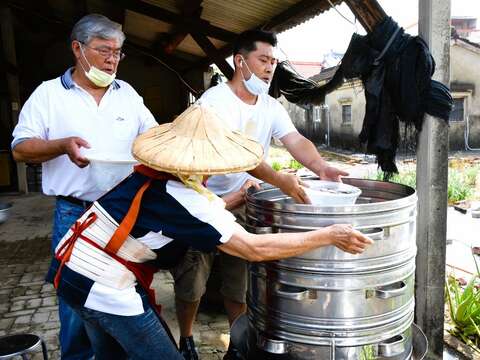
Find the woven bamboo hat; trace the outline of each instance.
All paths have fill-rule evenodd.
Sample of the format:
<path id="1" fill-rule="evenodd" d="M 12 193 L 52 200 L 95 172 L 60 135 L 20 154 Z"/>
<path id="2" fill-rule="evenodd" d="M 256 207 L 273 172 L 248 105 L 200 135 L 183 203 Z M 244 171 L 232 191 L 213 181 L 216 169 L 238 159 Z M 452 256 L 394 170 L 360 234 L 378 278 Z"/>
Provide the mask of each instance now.
<path id="1" fill-rule="evenodd" d="M 203 105 L 193 105 L 183 112 L 172 122 L 155 127 L 137 137 L 133 144 L 132 154 L 140 163 L 157 170 L 176 174 L 195 175 L 214 175 L 246 171 L 255 168 L 261 162 L 263 155 L 263 148 L 259 143 L 243 134 L 229 129 L 210 107 Z"/>

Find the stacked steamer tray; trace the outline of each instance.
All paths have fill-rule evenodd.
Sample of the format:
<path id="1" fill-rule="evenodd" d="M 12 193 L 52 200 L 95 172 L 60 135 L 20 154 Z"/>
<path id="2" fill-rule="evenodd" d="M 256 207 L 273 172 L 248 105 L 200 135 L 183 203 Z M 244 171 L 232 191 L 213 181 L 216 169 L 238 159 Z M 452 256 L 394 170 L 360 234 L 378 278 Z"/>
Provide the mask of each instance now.
<path id="1" fill-rule="evenodd" d="M 251 264 L 249 273 L 248 308 L 248 323 L 251 347 L 270 355 L 277 355 L 283 358 L 303 360 L 310 359 L 412 359 L 414 335 L 418 333 L 413 324 L 414 308 L 414 283 L 416 244 L 416 207 L 417 199 L 414 189 L 400 184 L 360 179 L 344 179 L 344 183 L 361 190 L 361 195 L 355 200 L 335 205 L 335 201 L 322 205 L 310 205 L 296 204 L 276 188 L 266 185 L 260 190 L 250 190 L 247 195 L 247 219 L 249 231 L 257 233 L 306 231 L 338 223 L 347 223 L 371 237 L 375 242 L 361 255 L 351 255 L 331 246 L 320 248 L 298 256 L 278 261 Z M 311 181 L 310 186 L 314 190 L 326 184 L 319 181 Z M 336 186 L 346 188 L 342 184 L 329 183 L 330 190 Z"/>

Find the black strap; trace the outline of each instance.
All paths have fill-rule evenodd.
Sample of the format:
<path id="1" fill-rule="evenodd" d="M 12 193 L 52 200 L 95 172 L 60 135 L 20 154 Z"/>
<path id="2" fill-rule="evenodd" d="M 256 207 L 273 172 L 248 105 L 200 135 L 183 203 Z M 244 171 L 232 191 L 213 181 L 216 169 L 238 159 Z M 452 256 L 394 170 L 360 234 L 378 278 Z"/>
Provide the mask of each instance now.
<path id="1" fill-rule="evenodd" d="M 82 200 L 71 196 L 67 196 L 59 195 L 55 197 L 58 199 L 60 199 L 76 205 L 81 206 L 84 208 L 88 208 L 92 203 L 93 202 Z"/>

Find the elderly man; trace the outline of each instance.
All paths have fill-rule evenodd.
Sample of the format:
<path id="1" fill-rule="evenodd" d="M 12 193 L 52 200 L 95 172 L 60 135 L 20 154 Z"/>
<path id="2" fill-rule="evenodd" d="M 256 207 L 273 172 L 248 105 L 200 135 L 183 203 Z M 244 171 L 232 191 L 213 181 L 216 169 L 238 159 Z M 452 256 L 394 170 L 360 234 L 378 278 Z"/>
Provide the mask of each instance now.
<path id="1" fill-rule="evenodd" d="M 324 180 L 340 181 L 340 177 L 348 174 L 327 164 L 322 158 L 314 145 L 297 131 L 283 106 L 276 100 L 268 95 L 269 84 L 272 79 L 277 60 L 274 55 L 274 48 L 278 42 L 274 33 L 258 30 L 241 33 L 234 44 L 233 57 L 235 71 L 232 79 L 226 83 L 222 83 L 209 89 L 201 97 L 198 103 L 211 106 L 232 129 L 246 133 L 262 144 L 267 155 L 272 137 L 279 139 L 293 157 Z M 209 276 L 215 253 L 200 253 L 192 249 L 178 266 L 172 270 L 175 281 L 177 312 L 181 334 L 180 345 L 186 360 L 197 360 L 192 333 L 194 320 L 201 297 L 205 291 L 205 285 Z M 221 292 L 224 298 L 224 303 L 230 323 L 246 310 L 245 299 L 247 284 L 247 262 L 240 258 L 232 257 L 224 253 L 220 253 L 220 271 L 222 278 Z M 231 197 L 252 184 L 252 179 L 247 172 L 212 177 L 207 181 L 208 188 L 221 197 Z M 241 199 L 237 204 L 238 208 L 233 210 L 241 224 L 245 216 Z M 234 349 L 230 348 L 224 359 L 235 359 Z M 297 200 L 307 200 L 300 195 Z"/>
<path id="2" fill-rule="evenodd" d="M 157 309 L 154 292 L 150 287 L 154 271 L 169 268 L 179 262 L 189 247 L 208 252 L 216 248 L 233 256 L 250 261 L 265 261 L 293 256 L 323 246 L 334 246 L 353 254 L 361 253 L 372 241 L 349 226 L 338 224 L 308 232 L 258 235 L 250 234 L 235 222 L 235 217 L 224 208 L 225 203 L 201 185 L 204 176 L 252 170 L 261 162 L 263 151 L 260 144 L 238 132 L 233 132 L 208 108 L 193 106 L 176 118 L 174 122 L 156 127 L 139 136 L 133 146 L 133 154 L 143 165 L 137 166 L 134 172 L 111 191 L 96 201 L 75 224 L 57 246 L 49 277 L 57 289 L 59 297 L 69 303 L 84 320 L 98 360 L 120 360 L 183 359 Z"/>
<path id="3" fill-rule="evenodd" d="M 33 92 L 21 111 L 18 125 L 14 128 L 12 146 L 14 158 L 18 161 L 42 164 L 42 185 L 44 194 L 57 197 L 52 234 L 52 249 L 56 248 L 60 240 L 75 221 L 93 201 L 104 193 L 90 177 L 89 161 L 82 155 L 81 148 L 89 148 L 93 151 L 121 154 L 130 153 L 131 145 L 136 136 L 157 124 L 151 113 L 144 105 L 142 99 L 128 83 L 114 79 L 119 63 L 123 58 L 122 47 L 125 37 L 120 25 L 101 15 L 92 14 L 84 17 L 75 24 L 71 34 L 71 47 L 76 63 L 60 77 L 44 82 Z M 93 353 L 81 319 L 77 316 L 63 300 L 59 298 L 61 358 L 66 360 L 73 359 L 83 360 L 91 357 Z"/>

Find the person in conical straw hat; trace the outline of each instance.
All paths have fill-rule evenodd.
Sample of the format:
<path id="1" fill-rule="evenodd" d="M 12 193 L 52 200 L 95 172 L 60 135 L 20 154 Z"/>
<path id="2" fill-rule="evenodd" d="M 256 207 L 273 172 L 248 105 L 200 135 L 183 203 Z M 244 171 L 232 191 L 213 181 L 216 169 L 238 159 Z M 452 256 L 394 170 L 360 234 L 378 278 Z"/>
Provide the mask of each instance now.
<path id="1" fill-rule="evenodd" d="M 135 140 L 132 153 L 141 164 L 136 167 L 134 172 L 108 193 L 99 199 L 83 214 L 60 242 L 50 268 L 48 280 L 54 284 L 58 294 L 84 319 L 97 359 L 184 359 L 169 332 L 168 326 L 161 318 L 154 292 L 150 287 L 154 273 L 160 269 L 168 269 L 179 262 L 189 247 L 208 252 L 216 248 L 231 255 L 251 261 L 266 261 L 293 256 L 319 247 L 332 245 L 353 254 L 361 253 L 372 241 L 347 225 L 334 225 L 309 232 L 256 235 L 247 232 L 235 222 L 235 217 L 224 207 L 225 203 L 207 190 L 202 184 L 204 178 L 214 174 L 223 174 L 254 169 L 261 164 L 263 152 L 260 144 L 242 134 L 229 130 L 210 109 L 193 105 L 171 123 L 152 128 Z"/>

